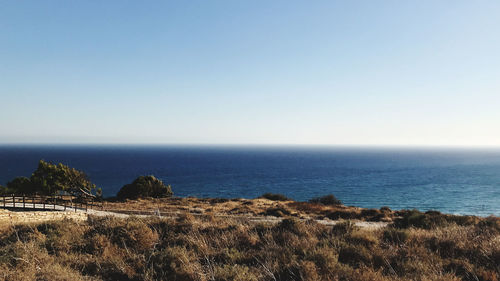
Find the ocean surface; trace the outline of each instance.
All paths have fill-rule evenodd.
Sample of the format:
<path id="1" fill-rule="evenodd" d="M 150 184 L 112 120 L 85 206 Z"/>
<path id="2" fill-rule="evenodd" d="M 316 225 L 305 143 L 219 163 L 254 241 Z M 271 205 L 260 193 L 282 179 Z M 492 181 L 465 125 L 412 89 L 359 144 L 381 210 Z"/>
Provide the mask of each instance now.
<path id="1" fill-rule="evenodd" d="M 153 174 L 172 186 L 175 196 L 240 198 L 254 198 L 266 192 L 281 193 L 298 200 L 307 200 L 313 197 L 332 193 L 345 204 L 370 208 L 390 207 L 394 209 L 404 209 L 437 210 L 448 213 L 480 215 L 500 215 L 500 149 L 379 148 L 305 147 L 178 146 L 23 146 L 0 145 L 0 184 L 4 185 L 10 180 L 19 176 L 30 176 L 40 159 L 52 162 L 61 162 L 86 172 L 94 183 L 102 188 L 105 196 L 113 196 L 123 185 L 132 182 L 137 176 Z"/>

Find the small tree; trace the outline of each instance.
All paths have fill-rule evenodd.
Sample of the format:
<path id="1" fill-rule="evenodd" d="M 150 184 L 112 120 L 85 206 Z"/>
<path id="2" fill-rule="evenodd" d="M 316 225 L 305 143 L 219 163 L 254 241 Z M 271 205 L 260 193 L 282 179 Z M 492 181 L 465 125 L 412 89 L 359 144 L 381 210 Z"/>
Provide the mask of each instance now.
<path id="1" fill-rule="evenodd" d="M 136 179 L 130 184 L 123 186 L 117 194 L 117 198 L 122 200 L 125 199 L 135 199 L 143 197 L 152 197 L 157 198 L 164 197 L 168 197 L 173 195 L 170 185 L 165 185 L 162 181 L 151 175 L 149 176 L 141 176 Z"/>
<path id="2" fill-rule="evenodd" d="M 7 183 L 7 188 L 11 193 L 24 194 L 31 194 L 36 192 L 36 190 L 30 179 L 25 177 L 18 177 Z"/>
<path id="3" fill-rule="evenodd" d="M 40 160 L 38 167 L 32 175 L 30 179 L 36 190 L 44 194 L 52 195 L 60 191 L 64 191 L 77 196 L 88 196 L 95 197 L 91 192 L 97 187 L 90 182 L 87 175 L 83 172 L 67 166 L 60 163 L 56 165 Z"/>
<path id="4" fill-rule="evenodd" d="M 12 194 L 13 192 L 12 190 L 5 186 L 0 185 L 0 195 L 5 195 Z"/>

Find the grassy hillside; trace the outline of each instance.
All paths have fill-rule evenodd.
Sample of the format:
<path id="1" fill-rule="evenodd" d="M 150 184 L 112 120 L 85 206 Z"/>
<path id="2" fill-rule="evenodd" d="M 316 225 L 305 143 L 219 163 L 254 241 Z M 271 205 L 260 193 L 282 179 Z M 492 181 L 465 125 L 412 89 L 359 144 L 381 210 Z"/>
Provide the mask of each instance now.
<path id="1" fill-rule="evenodd" d="M 498 280 L 500 269 L 500 223 L 498 218 L 472 220 L 466 219 L 439 220 L 439 215 L 407 212 L 392 226 L 376 230 L 361 229 L 346 221 L 331 227 L 321 225 L 312 220 L 302 221 L 295 218 L 288 218 L 277 224 L 257 224 L 219 218 L 209 215 L 193 216 L 187 213 L 176 219 L 144 218 L 130 218 L 126 219 L 90 217 L 87 222 L 59 221 L 33 225 L 4 226 L 0 231 L 0 280 L 350 280 Z"/>

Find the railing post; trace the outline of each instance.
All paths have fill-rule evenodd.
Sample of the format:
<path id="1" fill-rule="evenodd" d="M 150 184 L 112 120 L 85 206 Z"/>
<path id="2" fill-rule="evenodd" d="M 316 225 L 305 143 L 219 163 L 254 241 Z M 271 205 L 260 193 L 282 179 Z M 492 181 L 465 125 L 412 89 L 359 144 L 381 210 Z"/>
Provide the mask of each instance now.
<path id="1" fill-rule="evenodd" d="M 3 196 L 3 206 L 5 209 L 6 205 L 6 199 L 4 194 Z"/>
<path id="2" fill-rule="evenodd" d="M 41 198 L 43 206 L 43 210 L 45 210 L 45 196 L 43 195 L 41 195 Z"/>
<path id="3" fill-rule="evenodd" d="M 14 209 L 15 207 L 15 196 L 16 195 L 12 194 L 13 204 Z"/>
<path id="4" fill-rule="evenodd" d="M 23 210 L 25 210 L 25 194 L 23 194 Z"/>
<path id="5" fill-rule="evenodd" d="M 53 195 L 53 210 L 57 209 L 56 208 L 56 195 Z"/>

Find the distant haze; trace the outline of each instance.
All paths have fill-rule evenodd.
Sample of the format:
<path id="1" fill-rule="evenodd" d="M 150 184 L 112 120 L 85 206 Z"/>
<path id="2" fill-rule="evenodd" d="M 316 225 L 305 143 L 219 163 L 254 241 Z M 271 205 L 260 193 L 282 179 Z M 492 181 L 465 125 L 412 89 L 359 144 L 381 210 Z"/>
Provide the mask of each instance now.
<path id="1" fill-rule="evenodd" d="M 0 6 L 0 143 L 164 143 L 187 144 L 333 144 L 359 145 L 500 145 L 500 1 L 270 1 L 266 0 L 248 1 L 118 1 L 1 1 Z"/>

